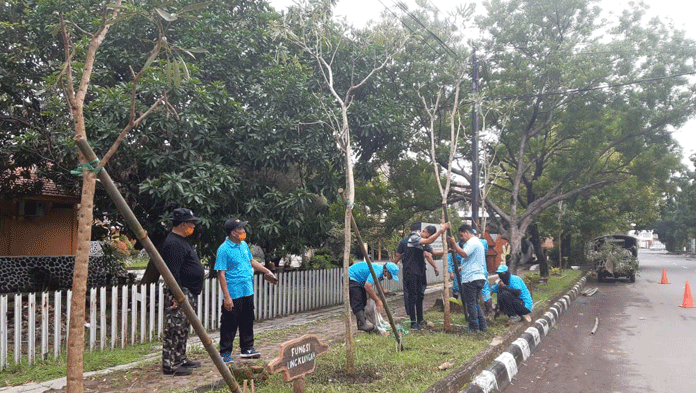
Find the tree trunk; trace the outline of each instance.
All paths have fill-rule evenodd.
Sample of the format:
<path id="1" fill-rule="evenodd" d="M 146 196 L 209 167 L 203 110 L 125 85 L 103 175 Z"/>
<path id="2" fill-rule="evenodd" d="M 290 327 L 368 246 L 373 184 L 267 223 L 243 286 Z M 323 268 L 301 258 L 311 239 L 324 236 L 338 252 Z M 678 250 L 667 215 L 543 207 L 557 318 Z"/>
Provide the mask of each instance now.
<path id="1" fill-rule="evenodd" d="M 568 261 L 569 261 L 571 246 L 571 238 L 570 234 L 564 234 L 561 239 L 560 244 L 561 249 L 564 250 L 563 255 L 562 253 L 563 257 L 564 258 Z M 562 258 L 561 260 L 561 264 L 560 268 L 562 269 L 566 268 L 567 270 L 569 262 L 564 262 Z"/>
<path id="2" fill-rule="evenodd" d="M 80 393 L 84 391 L 83 380 L 83 357 L 85 309 L 89 256 L 91 233 L 91 229 L 93 218 L 93 204 L 96 181 L 96 173 L 86 170 L 83 174 L 83 182 L 81 200 L 78 218 L 77 248 L 75 258 L 72 290 L 71 313 L 69 324 L 69 337 L 67 353 L 67 384 L 66 391 L 70 393 Z"/>
<path id="3" fill-rule="evenodd" d="M 531 224 L 530 227 L 531 242 L 534 248 L 535 255 L 536 255 L 539 265 L 540 277 L 548 277 L 549 273 L 548 264 L 542 250 L 540 237 L 537 224 Z"/>
<path id="4" fill-rule="evenodd" d="M 517 226 L 517 223 L 510 223 L 509 235 L 507 239 L 510 245 L 510 259 L 509 269 L 512 274 L 516 274 L 518 264 L 521 259 L 522 255 L 521 245 L 523 233 L 519 229 Z"/>
<path id="5" fill-rule="evenodd" d="M 350 140 L 350 132 L 348 124 L 347 109 L 347 105 L 341 103 L 342 117 L 342 127 L 344 138 L 344 148 L 346 168 L 346 196 L 347 200 L 344 221 L 344 255 L 343 266 L 344 278 L 343 282 L 344 298 L 344 311 L 346 316 L 345 320 L 346 328 L 345 332 L 346 336 L 346 372 L 350 375 L 355 374 L 355 359 L 353 345 L 353 334 L 351 318 L 352 310 L 351 312 L 349 293 L 349 280 L 350 252 L 352 241 L 352 231 L 351 227 L 352 209 L 354 205 L 355 193 L 355 187 L 352 156 L 352 152 Z"/>
<path id="6" fill-rule="evenodd" d="M 448 258 L 455 257 L 448 249 L 448 243 L 446 237 L 451 231 L 446 231 L 443 235 L 443 251 L 444 253 L 442 258 L 443 286 L 443 329 L 448 332 L 451 331 L 451 316 L 449 284 L 448 262 Z M 446 202 L 443 203 L 442 218 L 442 222 L 447 222 L 446 206 Z"/>
<path id="7" fill-rule="evenodd" d="M 351 316 L 352 312 L 350 307 L 349 290 L 349 273 L 350 255 L 351 233 L 351 225 L 350 221 L 351 215 L 351 208 L 352 204 L 348 203 L 346 207 L 344 229 L 344 243 L 343 276 L 344 274 L 343 286 L 344 312 L 346 316 L 345 321 L 345 333 L 346 337 L 345 341 L 346 345 L 346 370 L 347 374 L 351 375 L 355 373 L 353 342 L 353 334 Z"/>

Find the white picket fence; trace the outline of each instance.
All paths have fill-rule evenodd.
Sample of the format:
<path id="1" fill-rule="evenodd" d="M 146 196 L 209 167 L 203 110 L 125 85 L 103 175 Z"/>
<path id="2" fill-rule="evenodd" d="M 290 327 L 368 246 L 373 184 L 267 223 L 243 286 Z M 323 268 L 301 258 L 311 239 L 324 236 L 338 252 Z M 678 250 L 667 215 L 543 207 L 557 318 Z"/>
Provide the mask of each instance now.
<path id="1" fill-rule="evenodd" d="M 66 350 L 72 290 L 50 292 L 5 294 L 0 295 L 0 370 L 7 367 L 12 358 L 15 365 L 24 362 L 32 364 L 39 359 L 57 358 Z M 163 298 L 164 283 L 94 288 L 89 290 L 85 326 L 86 332 L 85 347 L 88 351 L 111 349 L 133 344 L 159 340 L 162 334 L 164 314 L 163 303 L 157 300 Z M 276 274 L 279 280 L 278 285 L 271 285 L 259 274 L 254 277 L 255 311 L 257 321 L 342 304 L 342 268 L 335 269 L 287 272 Z M 217 277 L 204 281 L 203 292 L 197 297 L 197 313 L 205 329 L 211 331 L 218 330 L 222 301 Z M 392 292 L 401 291 L 401 282 L 385 281 L 383 286 Z M 428 283 L 442 281 L 442 274 L 437 278 L 429 268 Z"/>

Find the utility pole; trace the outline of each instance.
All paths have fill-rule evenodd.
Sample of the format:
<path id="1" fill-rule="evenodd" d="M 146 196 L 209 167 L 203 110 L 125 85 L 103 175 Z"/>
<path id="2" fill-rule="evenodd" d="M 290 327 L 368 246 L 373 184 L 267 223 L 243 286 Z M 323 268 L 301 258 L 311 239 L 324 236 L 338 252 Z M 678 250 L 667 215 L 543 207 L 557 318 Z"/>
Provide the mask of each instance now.
<path id="1" fill-rule="evenodd" d="M 482 232 L 481 228 L 479 228 L 479 216 L 480 196 L 479 192 L 478 145 L 478 129 L 479 129 L 477 105 L 477 96 L 479 88 L 478 83 L 478 68 L 476 54 L 474 49 L 472 57 L 472 88 L 474 95 L 474 99 L 472 109 L 472 153 L 471 198 L 472 220 L 472 227 Z"/>

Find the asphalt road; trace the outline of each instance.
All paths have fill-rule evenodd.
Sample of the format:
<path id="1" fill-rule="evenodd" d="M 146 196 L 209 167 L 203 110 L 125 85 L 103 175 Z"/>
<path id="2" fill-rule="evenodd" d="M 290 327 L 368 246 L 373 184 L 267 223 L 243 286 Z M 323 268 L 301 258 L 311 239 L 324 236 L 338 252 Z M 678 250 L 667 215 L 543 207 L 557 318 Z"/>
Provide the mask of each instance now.
<path id="1" fill-rule="evenodd" d="M 586 289 L 598 287 L 598 292 L 592 297 L 579 296 L 548 335 L 520 368 L 519 372 L 505 392 L 568 393 L 606 392 L 611 393 L 677 392 L 690 393 L 696 392 L 696 308 L 683 308 L 686 280 L 690 283 L 692 296 L 696 294 L 696 259 L 677 256 L 655 251 L 641 250 L 639 254 L 640 274 L 634 283 L 621 280 L 598 283 L 594 277 L 587 282 Z M 664 267 L 670 284 L 659 284 Z M 599 322 L 595 335 L 591 334 L 597 317 Z"/>

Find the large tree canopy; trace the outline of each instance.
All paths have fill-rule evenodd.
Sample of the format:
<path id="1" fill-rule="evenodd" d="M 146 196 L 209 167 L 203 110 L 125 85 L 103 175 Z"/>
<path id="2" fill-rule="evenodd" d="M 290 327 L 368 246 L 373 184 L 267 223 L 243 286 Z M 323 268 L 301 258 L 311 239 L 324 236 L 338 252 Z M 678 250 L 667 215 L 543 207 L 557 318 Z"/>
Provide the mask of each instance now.
<path id="1" fill-rule="evenodd" d="M 669 134 L 670 129 L 684 123 L 696 109 L 695 88 L 684 75 L 694 71 L 693 58 L 696 46 L 679 31 L 670 31 L 656 19 L 645 24 L 643 9 L 639 7 L 623 14 L 615 24 L 599 21 L 599 9 L 586 0 L 559 1 L 492 1 L 486 5 L 489 14 L 479 20 L 480 27 L 489 34 L 482 44 L 483 51 L 482 94 L 492 99 L 515 100 L 515 109 L 502 115 L 494 112 L 486 118 L 489 129 L 497 137 L 488 146 L 496 177 L 485 203 L 512 245 L 512 254 L 519 259 L 521 238 L 543 211 L 561 201 L 589 195 L 604 187 L 631 180 L 636 187 L 663 184 L 678 166 L 678 147 Z"/>
<path id="2" fill-rule="evenodd" d="M 162 236 L 172 208 L 190 206 L 203 220 L 197 231 L 205 256 L 211 257 L 224 236 L 221 226 L 226 217 L 236 215 L 252 222 L 249 240 L 262 246 L 271 259 L 321 244 L 326 235 L 325 195 L 334 192 L 340 182 L 341 159 L 334 145 L 326 143 L 331 131 L 322 125 L 317 98 L 312 92 L 312 70 L 288 55 L 285 45 L 270 35 L 269 23 L 279 16 L 262 1 L 228 2 L 211 0 L 198 18 L 182 19 L 173 14 L 190 1 L 151 4 L 149 10 L 176 20 L 182 26 L 167 38 L 165 56 L 160 62 L 171 65 L 154 69 L 142 78 L 136 108 L 141 108 L 159 94 L 160 80 L 175 79 L 176 87 L 167 93 L 175 118 L 167 111 L 154 112 L 125 142 L 107 167 L 131 206 L 154 238 Z M 50 80 L 61 71 L 55 67 L 62 55 L 57 39 L 50 34 L 55 21 L 51 2 L 41 1 L 4 5 L 15 32 L 3 30 L 3 45 L 17 55 L 3 59 L 8 80 L 17 79 L 17 84 L 6 85 L 7 109 L 3 110 L 3 128 L 11 129 L 0 143 L 6 168 L 51 162 L 54 173 L 66 174 L 77 164 L 66 113 Z M 132 46 L 146 46 L 144 41 L 157 39 L 139 15 L 132 15 L 114 26 L 96 60 L 93 87 L 85 104 L 93 110 L 88 111 L 87 128 L 97 154 L 103 154 L 128 120 L 130 90 L 129 65 L 146 63 L 147 51 L 132 51 Z M 97 216 L 116 218 L 112 205 L 103 197 L 97 201 Z M 77 180 L 64 176 L 64 183 L 73 184 Z M 32 106 L 28 112 L 19 106 Z"/>
<path id="3" fill-rule="evenodd" d="M 598 2 L 583 0 L 491 0 L 475 25 L 482 34 L 471 37 L 471 9 L 463 9 L 458 15 L 444 16 L 429 5 L 403 12 L 397 25 L 394 14 L 364 29 L 350 29 L 335 20 L 329 44 L 338 90 L 351 85 L 351 75 L 366 75 L 385 52 L 387 36 L 410 36 L 405 48 L 352 94 L 347 120 L 354 149 L 358 220 L 376 229 L 366 234 L 386 237 L 416 216 L 440 207 L 434 178 L 429 175 L 429 109 L 441 94 L 434 128 L 439 162 L 446 160 L 452 108 L 459 108 L 454 120 L 463 126 L 455 173 L 471 181 L 471 103 L 476 103 L 483 130 L 480 142 L 485 153 L 485 205 L 493 224 L 512 242 L 514 254 L 519 255 L 521 239 L 530 228 L 538 236 L 557 233 L 552 206 L 564 200 L 574 228 L 623 228 L 616 217 L 640 225 L 650 206 L 656 206 L 665 182 L 678 166 L 678 149 L 668 133 L 695 113 L 695 89 L 686 75 L 694 72 L 695 44 L 680 31 L 668 29 L 660 20 L 647 21 L 641 5 L 611 21 L 602 20 Z M 129 14 L 112 27 L 98 56 L 86 110 L 86 130 L 98 155 L 102 155 L 129 118 L 130 66 L 145 64 L 158 34 L 143 20 L 154 13 L 178 26 L 162 44 L 162 58 L 140 79 L 135 111 L 143 112 L 161 92 L 162 80 L 177 82 L 167 94 L 170 110 L 153 112 L 124 142 L 106 167 L 155 240 L 166 232 L 164 226 L 173 207 L 187 205 L 204 219 L 197 236 L 206 256 L 211 258 L 223 235 L 220 224 L 232 214 L 251 221 L 249 240 L 262 246 L 270 259 L 324 244 L 337 218 L 326 207 L 337 202 L 336 189 L 344 183 L 344 159 L 334 136 L 338 113 L 317 61 L 274 30 L 282 17 L 263 0 L 211 1 L 193 19 L 175 13 L 195 3 L 187 0 L 144 3 L 141 13 Z M 57 0 L 12 0 L 1 3 L 0 63 L 0 160 L 3 170 L 36 165 L 41 175 L 76 189 L 78 179 L 68 174 L 77 164 L 69 114 L 56 87 L 63 54 L 52 11 L 60 9 L 78 23 L 88 22 L 81 3 L 101 3 L 89 0 L 67 4 Z M 464 70 L 474 49 L 480 60 L 480 91 L 457 104 L 452 100 L 456 82 L 456 74 Z M 110 202 L 97 194 L 97 215 L 118 219 Z M 450 194 L 450 201 L 471 200 L 470 188 L 461 188 Z M 626 203 L 624 190 L 633 190 L 645 203 Z M 597 223 L 596 206 L 603 206 L 604 221 Z M 85 50 L 86 40 L 75 43 L 78 50 Z M 293 26 L 297 33 L 309 26 Z M 385 40 L 371 40 L 379 32 Z"/>

